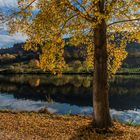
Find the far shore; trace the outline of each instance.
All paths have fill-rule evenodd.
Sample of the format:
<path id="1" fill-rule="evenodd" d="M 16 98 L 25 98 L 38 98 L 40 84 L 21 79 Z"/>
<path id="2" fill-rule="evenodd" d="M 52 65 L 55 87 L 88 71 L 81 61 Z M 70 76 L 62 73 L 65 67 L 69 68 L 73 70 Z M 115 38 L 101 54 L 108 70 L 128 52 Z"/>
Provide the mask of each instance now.
<path id="1" fill-rule="evenodd" d="M 26 75 L 26 74 L 29 75 L 27 74 L 40 75 L 55 75 L 50 72 L 39 72 L 35 71 L 27 72 L 20 72 L 6 71 L 0 71 L 0 74 L 3 75 L 8 75 L 6 74 L 11 75 L 18 75 L 16 74 L 23 75 L 21 74 Z M 94 72 L 64 72 L 61 74 L 66 75 L 91 75 L 92 76 Z M 118 72 L 114 75 L 140 75 L 140 72 Z"/>

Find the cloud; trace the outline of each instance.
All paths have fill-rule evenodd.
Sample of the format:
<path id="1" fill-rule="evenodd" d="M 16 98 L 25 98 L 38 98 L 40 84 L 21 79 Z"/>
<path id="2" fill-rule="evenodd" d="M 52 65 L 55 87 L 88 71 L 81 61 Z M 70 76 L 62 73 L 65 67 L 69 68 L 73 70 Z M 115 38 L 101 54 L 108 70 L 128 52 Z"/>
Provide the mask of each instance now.
<path id="1" fill-rule="evenodd" d="M 1 33 L 0 38 L 0 48 L 7 48 L 11 47 L 16 43 L 25 42 L 26 41 L 26 37 L 22 36 L 20 33 L 16 33 L 16 34 L 12 36 L 8 35 L 2 35 Z"/>
<path id="2" fill-rule="evenodd" d="M 72 113 L 73 114 L 80 114 L 82 115 L 84 114 L 91 115 L 93 110 L 91 106 L 79 107 L 81 106 L 72 105 L 65 103 L 54 102 L 52 103 L 43 101 L 39 101 L 19 99 L 14 98 L 14 96 L 10 94 L 0 94 L 0 109 L 7 109 L 19 111 L 38 111 L 43 108 L 47 108 L 49 112 L 53 113 L 64 114 Z M 133 125 L 140 125 L 140 109 L 134 110 L 132 110 L 118 111 L 114 109 L 110 109 L 111 117 L 115 120 L 119 120 L 117 121 L 129 124 L 128 123 L 132 122 Z"/>
<path id="3" fill-rule="evenodd" d="M 23 36 L 19 33 L 17 33 L 14 35 L 10 35 L 7 30 L 7 28 L 4 24 L 0 26 L 0 48 L 11 47 L 16 43 L 25 42 L 27 38 L 28 37 Z M 12 12 L 17 10 L 18 8 L 17 0 L 0 0 L 0 12 L 3 12 L 5 14 L 10 14 Z"/>
<path id="4" fill-rule="evenodd" d="M 7 48 L 11 47 L 15 44 L 17 43 L 24 42 L 26 41 L 27 37 L 22 35 L 21 33 L 15 33 L 14 35 L 10 35 L 7 30 L 7 27 L 5 25 L 1 25 L 3 26 L 0 26 L 0 48 Z"/>
<path id="5" fill-rule="evenodd" d="M 0 0 L 0 7 L 7 7 L 11 8 L 16 7 L 18 6 L 17 1 L 18 0 Z"/>

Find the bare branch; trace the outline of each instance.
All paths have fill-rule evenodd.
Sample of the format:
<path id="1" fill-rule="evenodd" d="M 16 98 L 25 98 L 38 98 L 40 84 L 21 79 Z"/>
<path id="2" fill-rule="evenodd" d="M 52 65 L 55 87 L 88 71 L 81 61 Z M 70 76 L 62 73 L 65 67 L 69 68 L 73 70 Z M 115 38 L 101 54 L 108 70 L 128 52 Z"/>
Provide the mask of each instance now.
<path id="1" fill-rule="evenodd" d="M 33 1 L 29 3 L 26 7 L 17 12 L 12 13 L 9 17 L 8 15 L 8 18 L 2 22 L 1 21 L 2 24 L 5 23 L 13 18 L 17 15 L 24 11 L 28 8 L 36 1 L 38 0 L 33 0 Z"/>
<path id="2" fill-rule="evenodd" d="M 110 2 L 109 5 L 111 7 L 109 11 L 109 9 L 106 9 L 105 10 L 108 15 L 111 11 L 113 7 L 118 1 L 119 0 L 112 0 L 111 4 Z M 107 6 L 105 7 L 107 8 Z"/>
<path id="3" fill-rule="evenodd" d="M 78 0 L 76 2 L 86 13 L 89 17 L 90 17 L 90 16 L 85 7 L 81 4 L 80 3 Z"/>
<path id="4" fill-rule="evenodd" d="M 74 11 L 80 16 L 83 18 L 84 18 L 88 21 L 92 22 L 95 21 L 95 18 L 91 17 L 87 14 L 85 14 L 76 7 L 74 6 L 67 0 L 66 4 L 68 7 L 70 9 Z"/>
<path id="5" fill-rule="evenodd" d="M 118 21 L 108 24 L 108 27 L 113 26 L 111 25 L 118 24 L 128 22 L 139 21 L 140 19 L 140 18 L 135 18 L 137 19 L 131 19 Z"/>
<path id="6" fill-rule="evenodd" d="M 70 17 L 65 21 L 61 30 L 63 30 L 68 22 L 73 18 L 77 16 L 77 14 L 75 14 Z"/>

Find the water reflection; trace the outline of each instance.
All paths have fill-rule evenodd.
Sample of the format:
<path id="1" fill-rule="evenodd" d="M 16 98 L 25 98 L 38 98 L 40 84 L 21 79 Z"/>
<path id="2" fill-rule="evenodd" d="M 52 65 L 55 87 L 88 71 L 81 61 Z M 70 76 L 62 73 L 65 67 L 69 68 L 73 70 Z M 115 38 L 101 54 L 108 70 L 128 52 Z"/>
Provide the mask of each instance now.
<path id="1" fill-rule="evenodd" d="M 81 113 L 87 114 L 92 112 L 92 77 L 84 75 L 83 76 L 79 75 L 69 76 L 71 75 L 65 75 L 60 78 L 55 76 L 39 75 L 9 75 L 5 76 L 0 74 L 0 109 L 4 109 L 25 110 L 29 111 L 33 110 L 36 111 L 41 109 L 47 107 L 49 111 L 59 113 L 65 114 L 69 112 L 74 114 Z M 139 91 L 140 83 L 140 76 L 116 76 L 110 83 L 110 94 L 109 98 L 111 111 L 112 116 L 121 120 L 125 120 L 134 119 L 134 122 L 140 123 L 140 89 Z"/>
<path id="2" fill-rule="evenodd" d="M 91 105 L 92 105 L 92 94 L 91 96 L 92 89 L 91 85 L 92 77 L 80 76 L 64 76 L 60 78 L 53 76 L 48 76 L 44 75 L 38 76 L 25 75 L 20 76 L 20 75 L 13 76 L 7 75 L 9 76 L 2 76 L 1 74 L 0 79 L 0 90 L 1 94 L 4 93 L 12 94 L 16 99 L 22 99 L 38 101 L 51 101 L 63 103 L 68 103 L 72 105 L 84 106 Z"/>
<path id="3" fill-rule="evenodd" d="M 43 75 L 39 76 L 35 75 L 10 75 L 6 76 L 0 75 L 0 90 L 1 94 L 5 94 L 5 93 L 13 95 L 15 99 L 22 99 L 38 101 L 46 101 L 50 102 L 51 101 L 63 103 L 68 103 L 72 105 L 83 106 L 92 106 L 92 77 L 88 76 L 74 76 L 66 75 L 61 78 L 60 78 L 53 76 L 49 76 Z M 140 89 L 139 91 L 140 83 L 140 77 L 125 77 L 117 76 L 115 79 L 110 82 L 110 107 L 121 111 L 122 110 L 127 110 L 131 109 L 132 110 L 140 108 Z"/>

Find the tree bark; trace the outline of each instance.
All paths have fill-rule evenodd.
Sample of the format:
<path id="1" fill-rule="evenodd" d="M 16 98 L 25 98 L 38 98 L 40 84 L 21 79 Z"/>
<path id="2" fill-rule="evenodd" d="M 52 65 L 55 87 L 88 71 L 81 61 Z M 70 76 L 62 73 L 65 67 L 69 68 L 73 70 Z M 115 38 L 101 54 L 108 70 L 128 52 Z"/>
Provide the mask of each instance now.
<path id="1" fill-rule="evenodd" d="M 95 28 L 94 35 L 94 42 L 95 46 L 94 53 L 94 71 L 93 96 L 93 101 L 94 119 L 94 123 L 95 127 L 100 128 L 107 128 L 111 126 L 111 119 L 109 111 L 108 91 L 108 81 L 107 64 L 107 46 L 106 31 L 107 29 L 105 20 L 101 20 L 103 21 Z"/>

